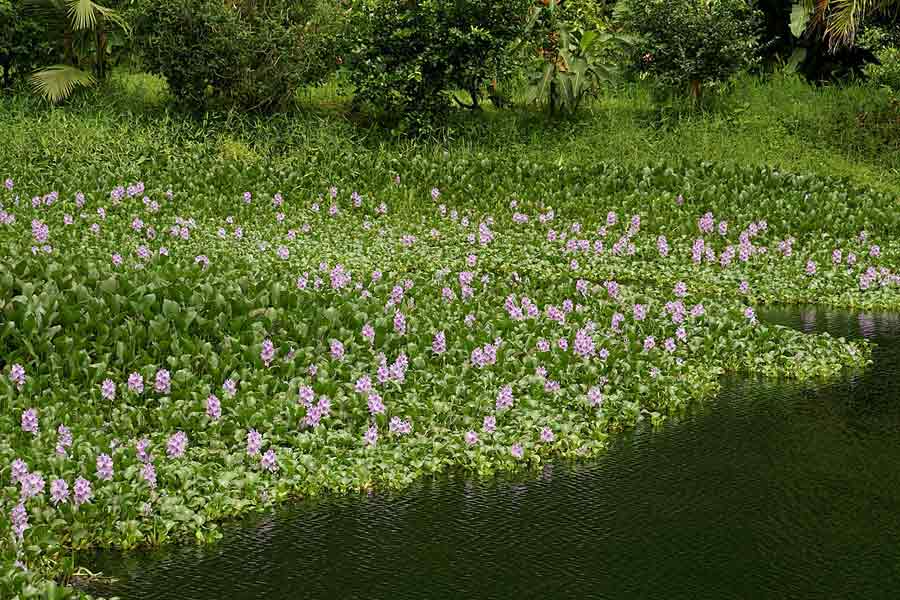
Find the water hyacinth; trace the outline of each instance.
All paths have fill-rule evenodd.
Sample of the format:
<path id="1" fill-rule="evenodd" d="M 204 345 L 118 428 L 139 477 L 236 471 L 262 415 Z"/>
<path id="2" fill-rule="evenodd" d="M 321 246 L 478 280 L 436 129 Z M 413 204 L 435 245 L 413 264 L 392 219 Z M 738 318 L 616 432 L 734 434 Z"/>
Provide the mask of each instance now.
<path id="1" fill-rule="evenodd" d="M 25 532 L 29 527 L 28 514 L 24 504 L 20 502 L 14 506 L 10 512 L 9 518 L 14 538 L 19 541 L 23 541 Z"/>
<path id="2" fill-rule="evenodd" d="M 210 394 L 206 401 L 206 414 L 212 421 L 216 421 L 220 419 L 222 414 L 220 400 L 214 394 Z"/>
<path id="3" fill-rule="evenodd" d="M 23 389 L 26 381 L 26 375 L 24 367 L 19 364 L 13 364 L 10 370 L 9 379 L 19 392 Z"/>
<path id="4" fill-rule="evenodd" d="M 111 457 L 105 453 L 101 453 L 96 459 L 96 472 L 97 478 L 103 481 L 110 481 L 113 479 L 114 473 L 113 461 Z"/>
<path id="5" fill-rule="evenodd" d="M 167 446 L 167 453 L 168 457 L 174 459 L 181 458 L 184 454 L 187 447 L 188 441 L 187 435 L 183 432 L 179 431 L 174 434 L 168 439 Z"/>
<path id="6" fill-rule="evenodd" d="M 249 456 L 257 456 L 260 452 L 262 444 L 262 435 L 254 429 L 252 429 L 247 433 L 246 440 L 246 451 Z"/>
<path id="7" fill-rule="evenodd" d="M 470 446 L 473 446 L 477 444 L 479 440 L 478 434 L 474 431 L 470 430 L 465 433 L 464 438 L 465 443 Z"/>
<path id="8" fill-rule="evenodd" d="M 128 387 L 131 392 L 139 395 L 143 393 L 144 389 L 144 384 L 143 377 L 138 373 L 132 373 L 128 379 Z"/>
<path id="9" fill-rule="evenodd" d="M 39 432 L 38 417 L 37 410 L 32 408 L 24 411 L 21 416 L 21 428 L 23 432 L 30 433 L 37 436 Z"/>
<path id="10" fill-rule="evenodd" d="M 69 500 L 69 488 L 67 483 L 61 479 L 56 479 L 51 481 L 50 488 L 51 502 L 56 506 Z"/>
<path id="11" fill-rule="evenodd" d="M 77 507 L 89 502 L 93 496 L 93 492 L 90 482 L 82 477 L 77 477 L 73 486 L 73 496 L 72 498 L 74 506 Z"/>
<path id="12" fill-rule="evenodd" d="M 116 384 L 112 380 L 107 378 L 103 382 L 101 386 L 101 395 L 104 400 L 111 401 L 115 400 L 116 392 Z"/>
<path id="13" fill-rule="evenodd" d="M 156 470 L 153 464 L 149 462 L 146 462 L 141 469 L 141 477 L 152 491 L 157 488 L 157 477 Z"/>
<path id="14" fill-rule="evenodd" d="M 262 456 L 260 462 L 261 468 L 269 472 L 274 472 L 278 470 L 278 466 L 275 451 L 272 449 L 268 449 Z"/>
<path id="15" fill-rule="evenodd" d="M 378 439 L 378 430 L 377 425 L 372 424 L 366 431 L 363 438 L 364 444 L 367 446 L 373 447 L 376 446 Z"/>

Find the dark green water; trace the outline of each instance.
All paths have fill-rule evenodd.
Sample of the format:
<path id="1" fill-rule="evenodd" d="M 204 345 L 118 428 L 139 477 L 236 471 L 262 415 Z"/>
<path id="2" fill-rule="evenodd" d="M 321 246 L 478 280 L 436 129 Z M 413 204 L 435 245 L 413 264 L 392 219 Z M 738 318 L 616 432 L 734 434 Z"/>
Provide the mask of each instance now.
<path id="1" fill-rule="evenodd" d="M 458 477 L 423 482 L 401 493 L 324 499 L 295 506 L 226 529 L 225 541 L 211 548 L 178 547 L 148 554 L 102 554 L 90 565 L 120 579 L 117 584 L 96 590 L 131 600 L 181 600 L 334 598 L 339 599 L 585 598 L 736 599 L 777 598 L 900 599 L 900 315 L 853 315 L 838 312 L 760 311 L 764 319 L 804 329 L 870 338 L 879 343 L 871 369 L 832 384 L 794 386 L 764 381 L 728 381 L 722 394 L 689 416 L 654 432 L 643 428 L 624 438 L 604 457 L 586 464 L 548 466 L 541 475 L 524 480 L 474 480 Z"/>

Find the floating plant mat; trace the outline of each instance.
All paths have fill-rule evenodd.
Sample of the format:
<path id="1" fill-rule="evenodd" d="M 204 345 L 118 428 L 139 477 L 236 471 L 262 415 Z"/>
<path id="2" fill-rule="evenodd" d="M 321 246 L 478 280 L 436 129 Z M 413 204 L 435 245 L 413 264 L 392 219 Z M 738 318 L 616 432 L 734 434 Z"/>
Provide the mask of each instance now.
<path id="1" fill-rule="evenodd" d="M 850 337 L 864 336 L 876 342 L 873 366 L 830 383 L 803 383 L 741 378 L 728 379 L 716 398 L 653 430 L 648 424 L 618 438 L 605 456 L 582 463 L 549 463 L 539 473 L 516 477 L 468 478 L 459 475 L 421 480 L 402 492 L 332 497 L 299 503 L 226 528 L 223 540 L 212 547 L 176 546 L 153 552 L 99 553 L 85 563 L 119 580 L 114 584 L 90 586 L 94 591 L 117 594 L 128 600 L 352 598 L 613 598 L 900 598 L 900 352 L 900 314 L 871 315 L 793 308 L 761 311 L 761 319 L 809 332 L 822 331 Z"/>

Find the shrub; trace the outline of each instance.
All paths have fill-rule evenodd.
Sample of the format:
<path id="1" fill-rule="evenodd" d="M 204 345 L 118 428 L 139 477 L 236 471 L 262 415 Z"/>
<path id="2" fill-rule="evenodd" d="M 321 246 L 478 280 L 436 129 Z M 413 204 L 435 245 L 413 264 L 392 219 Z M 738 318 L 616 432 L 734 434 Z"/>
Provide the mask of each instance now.
<path id="1" fill-rule="evenodd" d="M 635 57 L 639 70 L 666 88 L 689 93 L 698 100 L 703 88 L 724 83 L 737 73 L 750 67 L 756 61 L 758 46 L 758 14 L 747 0 L 624 0 L 620 14 L 620 18 L 624 27 L 643 38 L 635 47 L 637 51 Z"/>
<path id="2" fill-rule="evenodd" d="M 55 61 L 58 57 L 58 48 L 50 42 L 46 23 L 35 16 L 24 13 L 24 2 L 20 0 L 0 0 L 0 73 L 3 77 L 2 82 L 4 86 L 11 86 L 13 81 L 32 71 L 38 66 Z"/>
<path id="3" fill-rule="evenodd" d="M 414 3 L 407 0 L 369 0 L 360 4 L 354 23 L 354 42 L 352 50 L 351 78 L 356 88 L 356 103 L 370 103 L 380 112 L 380 116 L 400 130 L 421 134 L 443 124 L 450 105 L 450 92 L 455 89 L 467 90 L 471 96 L 473 108 L 477 108 L 484 84 L 508 76 L 513 57 L 510 45 L 524 30 L 531 2 L 526 0 L 424 0 Z"/>
<path id="4" fill-rule="evenodd" d="M 333 2 L 275 0 L 262 4 L 247 0 L 233 4 L 215 0 L 168 0 L 164 2 L 150 1 L 142 4 L 135 17 L 135 37 L 145 68 L 166 77 L 176 101 L 195 109 L 226 108 L 271 110 L 285 107 L 293 98 L 295 90 L 302 85 L 321 81 L 336 68 L 335 48 L 342 12 Z M 326 13 L 328 5 L 332 7 L 331 14 Z"/>
<path id="5" fill-rule="evenodd" d="M 861 46 L 872 51 L 878 62 L 866 66 L 865 73 L 872 83 L 880 87 L 886 88 L 894 95 L 900 94 L 900 25 L 892 27 L 871 27 L 864 32 L 859 41 Z"/>

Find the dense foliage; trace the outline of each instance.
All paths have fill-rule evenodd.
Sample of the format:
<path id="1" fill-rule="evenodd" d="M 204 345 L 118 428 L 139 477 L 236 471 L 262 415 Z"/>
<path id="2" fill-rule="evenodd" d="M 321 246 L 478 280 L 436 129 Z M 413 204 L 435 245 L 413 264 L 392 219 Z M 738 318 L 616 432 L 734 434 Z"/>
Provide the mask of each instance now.
<path id="1" fill-rule="evenodd" d="M 704 87 L 727 82 L 731 77 L 752 65 L 757 57 L 759 16 L 748 0 L 624 0 L 620 14 L 621 22 L 625 28 L 643 38 L 636 48 L 635 60 L 640 64 L 640 70 L 665 86 L 696 97 L 700 96 Z"/>
<path id="2" fill-rule="evenodd" d="M 451 103 L 450 93 L 456 90 L 467 90 L 473 104 L 477 106 L 486 83 L 493 83 L 507 75 L 511 58 L 509 47 L 524 31 L 530 0 L 459 0 L 452 2 L 429 0 L 413 3 L 402 0 L 374 0 L 360 3 L 355 9 L 354 36 L 350 70 L 358 102 L 371 104 L 386 121 L 405 131 L 422 132 L 444 122 Z"/>
<path id="3" fill-rule="evenodd" d="M 3 86 L 11 86 L 14 80 L 23 77 L 40 65 L 47 64 L 57 58 L 58 47 L 52 43 L 46 22 L 37 15 L 26 13 L 24 0 L 0 0 L 0 71 Z"/>
<path id="4" fill-rule="evenodd" d="M 319 82 L 337 68 L 337 43 L 344 12 L 340 5 L 316 0 L 224 3 L 216 0 L 172 0 L 164 2 L 145 1 L 133 13 L 135 21 L 135 45 L 147 70 L 165 76 L 176 99 L 189 108 L 236 108 L 246 110 L 266 110 L 289 105 L 300 86 Z"/>

